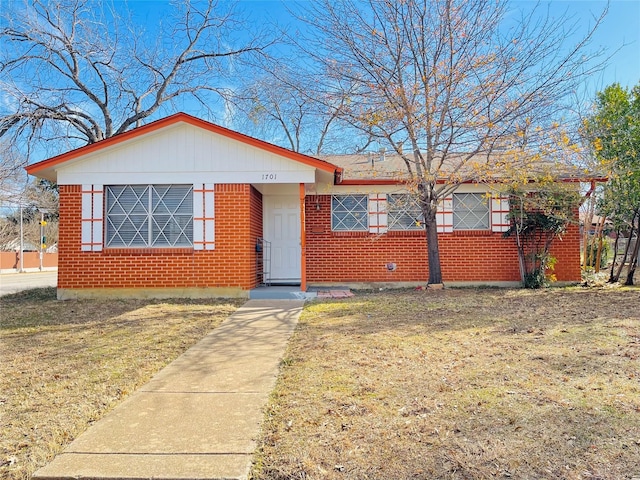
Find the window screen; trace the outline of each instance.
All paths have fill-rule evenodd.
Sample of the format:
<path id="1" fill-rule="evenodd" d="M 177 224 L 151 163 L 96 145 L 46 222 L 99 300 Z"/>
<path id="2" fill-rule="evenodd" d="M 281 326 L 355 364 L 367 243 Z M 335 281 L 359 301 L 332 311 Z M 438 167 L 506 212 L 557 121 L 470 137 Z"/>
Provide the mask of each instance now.
<path id="1" fill-rule="evenodd" d="M 111 247 L 170 247 L 193 246 L 193 194 L 191 185 L 123 185 L 121 186 L 107 186 L 106 191 L 106 246 Z"/>
<path id="2" fill-rule="evenodd" d="M 390 194 L 388 197 L 388 206 L 389 230 L 417 230 L 424 229 L 424 218 L 420 207 L 413 197 L 407 194 Z"/>
<path id="3" fill-rule="evenodd" d="M 453 194 L 453 228 L 460 230 L 485 229 L 489 229 L 489 205 L 487 199 L 484 194 L 469 193 Z"/>
<path id="4" fill-rule="evenodd" d="M 332 196 L 332 231 L 364 231 L 368 230 L 368 195 L 357 195 L 336 195 Z"/>

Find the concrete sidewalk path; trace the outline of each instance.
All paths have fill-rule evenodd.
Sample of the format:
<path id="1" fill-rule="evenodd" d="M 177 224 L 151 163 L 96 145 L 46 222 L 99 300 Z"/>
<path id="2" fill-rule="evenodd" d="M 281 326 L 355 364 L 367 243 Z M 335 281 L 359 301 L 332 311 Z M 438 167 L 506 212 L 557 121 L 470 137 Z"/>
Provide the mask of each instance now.
<path id="1" fill-rule="evenodd" d="M 107 479 L 111 480 L 140 479 L 246 479 L 250 469 L 265 405 L 276 381 L 282 356 L 302 310 L 304 300 L 249 300 L 218 327 L 155 376 L 146 384 L 75 440 L 49 464 L 35 473 L 33 479 Z"/>

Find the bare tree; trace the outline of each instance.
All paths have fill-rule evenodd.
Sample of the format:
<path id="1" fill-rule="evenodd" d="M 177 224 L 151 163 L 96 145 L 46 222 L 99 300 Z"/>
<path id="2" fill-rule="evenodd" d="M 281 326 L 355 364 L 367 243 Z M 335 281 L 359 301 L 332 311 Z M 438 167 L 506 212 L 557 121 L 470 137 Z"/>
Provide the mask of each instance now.
<path id="1" fill-rule="evenodd" d="M 593 27 L 576 45 L 567 45 L 566 39 L 576 33 L 577 24 L 565 16 L 555 19 L 539 6 L 528 13 L 512 9 L 507 1 L 483 0 L 319 0 L 303 15 L 313 32 L 312 38 L 297 42 L 322 67 L 316 86 L 328 93 L 349 89 L 349 101 L 340 112 L 342 119 L 373 136 L 382 144 L 391 147 L 404 161 L 409 184 L 413 188 L 424 215 L 429 265 L 429 283 L 439 284 L 442 280 L 436 221 L 437 205 L 463 182 L 482 179 L 479 166 L 492 165 L 496 152 L 524 151 L 538 145 L 547 133 L 544 127 L 563 118 L 563 102 L 582 80 L 599 67 L 585 51 L 593 30 L 603 18 L 604 12 L 593 18 Z"/>
<path id="2" fill-rule="evenodd" d="M 58 219 L 45 220 L 45 225 L 41 227 L 40 221 L 36 220 L 27 221 L 23 222 L 22 231 L 22 236 L 20 230 L 19 211 L 7 217 L 0 217 L 0 251 L 15 251 L 22 243 L 26 246 L 25 250 L 31 251 L 40 249 L 42 244 L 44 251 L 50 248 L 55 247 L 58 242 Z M 47 243 L 40 243 L 44 240 Z"/>
<path id="3" fill-rule="evenodd" d="M 46 180 L 35 179 L 24 186 L 17 183 L 12 184 L 2 192 L 1 202 L 2 210 L 0 217 L 0 250 L 15 249 L 20 243 L 21 236 L 31 247 L 40 248 L 42 241 L 41 234 L 45 233 L 47 240 L 47 247 L 56 244 L 58 240 L 58 220 L 59 210 L 57 186 Z M 41 223 L 42 219 L 47 223 L 41 231 Z"/>
<path id="4" fill-rule="evenodd" d="M 354 128 L 347 124 L 343 111 L 349 99 L 349 91 L 337 91 L 327 95 L 314 87 L 315 78 L 304 71 L 304 65 L 295 65 L 295 72 L 290 62 L 288 67 L 282 61 L 261 67 L 264 73 L 238 88 L 233 98 L 234 119 L 241 130 L 295 151 L 318 155 L 343 152 L 347 150 L 364 148 L 369 144 L 366 137 L 358 136 L 361 143 L 360 147 L 352 145 L 351 139 L 345 132 Z"/>
<path id="5" fill-rule="evenodd" d="M 0 207 L 5 202 L 10 202 L 14 196 L 24 188 L 27 177 L 23 169 L 25 162 L 25 158 L 18 153 L 8 142 L 0 140 Z"/>
<path id="6" fill-rule="evenodd" d="M 228 77 L 254 56 L 262 54 L 269 43 L 258 35 L 252 36 L 248 27 L 228 3 L 215 0 L 200 2 L 174 2 L 174 18 L 167 18 L 151 38 L 142 27 L 134 24 L 124 4 L 83 0 L 29 1 L 4 3 L 0 31 L 0 85 L 4 97 L 0 105 L 0 136 L 21 147 L 28 154 L 36 148 L 41 152 L 52 140 L 68 142 L 63 148 L 76 147 L 116 135 L 138 125 L 172 102 L 186 98 L 211 112 L 212 96 L 225 96 Z M 61 146 L 53 142 L 59 151 Z"/>

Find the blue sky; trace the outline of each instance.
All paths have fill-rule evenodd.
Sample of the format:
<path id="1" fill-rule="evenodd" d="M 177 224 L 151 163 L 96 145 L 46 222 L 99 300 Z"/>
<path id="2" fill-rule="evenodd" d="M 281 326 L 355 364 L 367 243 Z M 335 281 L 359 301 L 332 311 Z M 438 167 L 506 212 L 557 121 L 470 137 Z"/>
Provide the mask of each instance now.
<path id="1" fill-rule="evenodd" d="M 606 69 L 593 77 L 585 88 L 591 95 L 616 81 L 626 87 L 632 87 L 640 83 L 640 0 L 610 0 L 609 11 L 603 23 L 597 31 L 590 47 L 591 52 L 604 48 L 611 56 Z M 310 4 L 311 0 L 238 0 L 240 5 L 251 17 L 256 26 L 274 21 L 284 26 L 300 27 L 288 12 L 289 8 L 294 11 L 301 5 Z M 559 16 L 566 13 L 576 25 L 576 39 L 593 25 L 594 19 L 607 5 L 607 1 L 597 0 L 552 0 L 548 2 L 541 2 L 544 8 L 548 6 L 552 15 Z M 129 0 L 128 5 L 137 13 L 137 19 L 147 23 L 147 30 L 152 31 L 161 11 L 168 6 L 168 2 L 160 0 Z M 513 8 L 526 10 L 536 6 L 537 0 L 512 1 Z"/>
<path id="2" fill-rule="evenodd" d="M 592 52 L 604 49 L 611 57 L 606 68 L 596 74 L 585 83 L 580 98 L 584 103 L 594 101 L 596 92 L 617 81 L 625 87 L 632 87 L 640 83 L 640 0 L 611 0 L 609 4 L 609 12 L 602 25 L 597 31 L 589 48 Z M 237 0 L 239 7 L 250 17 L 254 29 L 267 28 L 274 23 L 291 30 L 305 27 L 288 10 L 298 11 L 306 6 L 310 6 L 314 0 Z M 594 23 L 594 19 L 607 5 L 606 0 L 541 0 L 542 9 L 548 8 L 552 16 L 568 15 L 576 28 L 574 38 L 568 38 L 566 44 L 571 44 L 587 32 Z M 169 11 L 173 8 L 173 4 L 167 0 L 113 0 L 117 8 L 121 6 L 123 10 L 127 7 L 133 12 L 134 20 L 149 38 L 156 38 L 159 22 L 170 21 Z M 225 106 L 221 103 L 216 109 L 215 118 L 206 118 L 232 128 L 237 128 L 226 114 Z M 515 14 L 520 10 L 526 10 L 534 8 L 538 2 L 534 0 L 512 0 L 511 4 Z M 202 117 L 200 110 L 194 111 L 192 99 L 188 98 L 176 102 L 175 108 Z M 10 3 L 15 0 L 0 0 L 0 10 L 3 4 Z"/>
<path id="3" fill-rule="evenodd" d="M 630 88 L 640 83 L 640 0 L 611 0 L 609 7 L 609 11 L 602 24 L 595 34 L 591 47 L 596 50 L 600 48 L 606 49 L 611 57 L 606 68 L 592 79 L 590 90 L 597 91 L 615 82 Z M 603 1 L 579 1 L 558 0 L 550 2 L 553 9 L 560 13 L 566 10 L 569 15 L 574 15 L 577 21 L 581 23 L 584 31 L 588 25 L 593 24 L 593 16 L 598 14 L 607 4 Z M 518 2 L 524 5 L 531 2 Z"/>
<path id="4" fill-rule="evenodd" d="M 593 52 L 604 48 L 611 57 L 606 68 L 592 77 L 584 86 L 585 94 L 582 100 L 593 101 L 596 92 L 616 81 L 628 89 L 640 83 L 640 0 L 611 0 L 609 4 L 609 12 L 602 25 L 595 34 L 590 48 Z M 303 27 L 289 14 L 288 9 L 297 10 L 301 6 L 310 5 L 313 0 L 238 0 L 239 6 L 249 15 L 255 27 L 265 26 L 274 22 L 292 28 Z M 565 13 L 571 17 L 577 26 L 576 39 L 593 25 L 594 19 L 608 3 L 603 0 L 552 0 L 547 2 L 541 1 L 542 5 L 549 8 L 552 15 L 561 15 Z M 122 1 L 123 9 L 127 4 L 134 14 L 134 19 L 153 37 L 153 31 L 157 30 L 158 22 L 167 17 L 166 13 L 171 7 L 169 0 L 113 0 L 117 3 Z M 532 9 L 536 4 L 537 0 L 512 0 L 513 9 Z M 0 10 L 5 5 L 13 0 L 0 0 Z M 222 117 L 209 120 L 221 122 Z"/>

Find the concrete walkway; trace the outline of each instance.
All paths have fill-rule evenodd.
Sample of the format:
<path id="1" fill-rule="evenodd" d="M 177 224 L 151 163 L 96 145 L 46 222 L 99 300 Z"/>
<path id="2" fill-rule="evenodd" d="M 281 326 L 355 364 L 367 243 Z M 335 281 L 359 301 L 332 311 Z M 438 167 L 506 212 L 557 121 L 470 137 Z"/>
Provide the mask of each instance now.
<path id="1" fill-rule="evenodd" d="M 81 435 L 48 465 L 36 472 L 33 478 L 54 480 L 69 479 L 246 479 L 250 469 L 265 405 L 275 384 L 281 358 L 301 312 L 304 300 L 250 300 L 208 335 L 160 372 L 148 383 Z"/>

